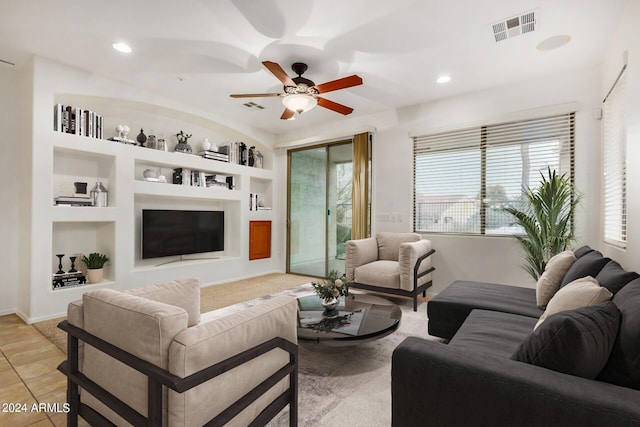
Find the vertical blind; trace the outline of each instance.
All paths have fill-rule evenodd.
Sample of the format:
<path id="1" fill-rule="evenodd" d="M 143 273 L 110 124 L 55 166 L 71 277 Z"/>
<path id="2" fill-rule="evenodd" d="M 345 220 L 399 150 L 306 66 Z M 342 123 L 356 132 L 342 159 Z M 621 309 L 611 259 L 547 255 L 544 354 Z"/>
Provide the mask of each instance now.
<path id="1" fill-rule="evenodd" d="M 604 115 L 603 158 L 604 180 L 604 198 L 603 202 L 604 238 L 605 242 L 624 248 L 626 247 L 626 119 L 626 75 L 624 67 L 619 78 L 604 101 Z"/>
<path id="2" fill-rule="evenodd" d="M 541 180 L 541 172 L 546 176 L 548 168 L 567 175 L 573 183 L 574 151 L 574 112 L 548 117 L 492 125 L 414 137 L 414 231 L 494 235 L 521 234 L 522 230 L 513 224 L 513 217 L 502 209 L 508 206 L 523 209 L 525 200 L 523 187 L 535 188 Z"/>

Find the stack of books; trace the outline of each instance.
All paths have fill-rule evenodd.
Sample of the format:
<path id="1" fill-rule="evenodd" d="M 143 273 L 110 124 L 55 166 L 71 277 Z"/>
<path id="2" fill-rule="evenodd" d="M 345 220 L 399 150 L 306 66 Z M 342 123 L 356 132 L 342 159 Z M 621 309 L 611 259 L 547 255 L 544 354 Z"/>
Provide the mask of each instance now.
<path id="1" fill-rule="evenodd" d="M 132 145 L 137 145 L 137 142 L 131 139 L 122 137 L 117 137 L 115 136 L 107 139 L 110 141 L 113 141 L 125 144 Z"/>
<path id="2" fill-rule="evenodd" d="M 227 162 L 229 162 L 229 155 L 225 153 L 214 151 L 208 150 L 205 150 L 198 152 L 198 155 L 204 158 L 209 159 L 217 160 Z"/>
<path id="3" fill-rule="evenodd" d="M 77 272 L 72 272 L 57 274 L 53 274 L 53 280 L 52 284 L 54 289 L 65 287 L 69 287 L 78 286 L 82 285 L 86 283 L 86 278 L 82 272 L 76 271 Z"/>
<path id="4" fill-rule="evenodd" d="M 90 195 L 75 195 L 73 196 L 58 196 L 54 198 L 54 204 L 57 206 L 63 205 L 68 206 L 92 206 Z"/>
<path id="5" fill-rule="evenodd" d="M 217 175 L 207 175 L 205 179 L 206 179 L 206 187 L 212 187 L 229 188 L 227 181 L 225 176 Z"/>
<path id="6" fill-rule="evenodd" d="M 103 137 L 103 120 L 102 116 L 90 110 L 82 109 L 84 108 L 60 104 L 55 104 L 54 109 L 54 131 L 73 134 L 102 139 Z"/>

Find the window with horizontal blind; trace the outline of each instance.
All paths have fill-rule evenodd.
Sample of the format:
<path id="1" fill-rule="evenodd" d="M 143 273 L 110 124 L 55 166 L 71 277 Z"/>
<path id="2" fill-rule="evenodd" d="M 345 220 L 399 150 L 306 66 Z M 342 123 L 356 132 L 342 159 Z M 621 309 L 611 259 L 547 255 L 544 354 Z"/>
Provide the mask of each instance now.
<path id="1" fill-rule="evenodd" d="M 449 132 L 414 137 L 414 230 L 420 232 L 434 232 L 491 235 L 521 234 L 522 230 L 514 224 L 513 217 L 502 209 L 509 206 L 523 210 L 525 203 L 524 188 L 535 188 L 549 168 L 567 176 L 573 181 L 574 149 L 574 113 L 529 120 L 477 127 Z"/>
<path id="2" fill-rule="evenodd" d="M 622 248 L 626 247 L 626 122 L 626 75 L 624 67 L 618 79 L 604 101 L 603 143 L 604 198 L 603 203 L 604 241 Z"/>

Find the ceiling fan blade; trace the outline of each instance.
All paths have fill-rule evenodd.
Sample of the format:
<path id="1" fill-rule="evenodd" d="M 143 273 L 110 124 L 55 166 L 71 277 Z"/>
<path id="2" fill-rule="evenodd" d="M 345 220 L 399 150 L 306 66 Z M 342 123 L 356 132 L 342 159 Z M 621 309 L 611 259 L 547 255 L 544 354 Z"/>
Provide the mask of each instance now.
<path id="1" fill-rule="evenodd" d="M 319 93 L 325 93 L 354 86 L 361 85 L 363 82 L 362 78 L 357 75 L 350 76 L 328 82 L 320 84 L 315 86 Z"/>
<path id="2" fill-rule="evenodd" d="M 262 64 L 277 78 L 286 86 L 297 86 L 295 82 L 290 78 L 280 65 L 274 62 L 268 61 L 263 61 Z"/>
<path id="3" fill-rule="evenodd" d="M 282 95 L 279 93 L 264 93 L 262 94 L 231 94 L 230 97 L 233 98 L 246 98 L 265 97 L 274 97 Z"/>
<path id="4" fill-rule="evenodd" d="M 321 97 L 317 97 L 318 105 L 325 108 L 335 111 L 344 115 L 347 115 L 353 112 L 353 108 L 348 107 L 344 105 L 329 100 Z"/>
<path id="5" fill-rule="evenodd" d="M 287 108 L 286 107 L 281 117 L 282 120 L 288 120 L 294 117 L 295 112 L 294 111 Z"/>

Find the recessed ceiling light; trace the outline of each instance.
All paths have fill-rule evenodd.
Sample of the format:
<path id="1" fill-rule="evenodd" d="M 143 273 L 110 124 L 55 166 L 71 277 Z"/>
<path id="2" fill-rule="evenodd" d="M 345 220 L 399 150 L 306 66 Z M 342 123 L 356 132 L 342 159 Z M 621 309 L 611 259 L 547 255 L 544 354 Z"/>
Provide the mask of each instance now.
<path id="1" fill-rule="evenodd" d="M 448 75 L 443 75 L 439 77 L 438 77 L 436 81 L 437 83 L 442 84 L 447 83 L 451 81 L 451 77 Z"/>
<path id="2" fill-rule="evenodd" d="M 117 42 L 112 44 L 112 47 L 116 50 L 123 53 L 131 53 L 132 49 L 127 43 L 123 42 Z"/>
<path id="3" fill-rule="evenodd" d="M 567 44 L 571 40 L 571 36 L 567 35 L 556 35 L 540 42 L 536 47 L 537 50 L 544 51 L 553 50 L 561 47 Z"/>

